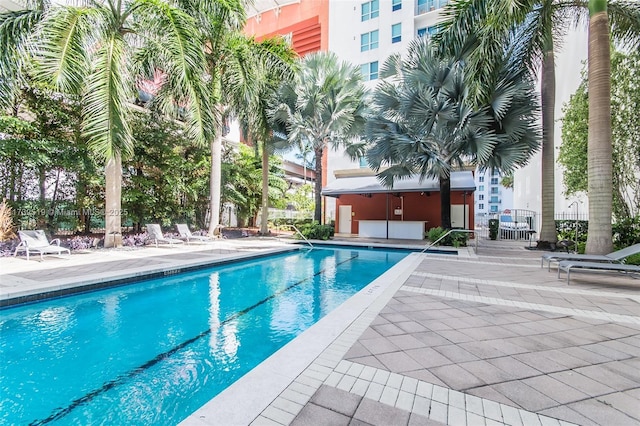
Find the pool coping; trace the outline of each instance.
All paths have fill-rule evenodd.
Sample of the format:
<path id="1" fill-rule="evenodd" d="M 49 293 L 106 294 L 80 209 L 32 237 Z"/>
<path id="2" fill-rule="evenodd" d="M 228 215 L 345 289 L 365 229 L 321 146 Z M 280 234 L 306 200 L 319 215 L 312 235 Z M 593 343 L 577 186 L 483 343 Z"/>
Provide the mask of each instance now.
<path id="1" fill-rule="evenodd" d="M 130 284 L 138 281 L 176 274 L 182 272 L 197 270 L 224 264 L 233 263 L 297 250 L 304 248 L 297 245 L 292 245 L 275 248 L 265 249 L 258 252 L 245 252 L 233 254 L 219 258 L 188 260 L 183 259 L 162 265 L 146 266 L 124 270 L 120 273 L 112 271 L 81 276 L 76 279 L 66 278 L 41 282 L 37 282 L 24 286 L 19 281 L 14 288 L 6 288 L 0 289 L 0 309 L 18 305 L 36 302 L 43 300 Z"/>
<path id="2" fill-rule="evenodd" d="M 356 322 L 364 316 L 368 318 L 367 325 L 373 317 L 372 313 L 377 314 L 393 296 L 424 258 L 425 254 L 411 253 L 410 254 L 298 336 L 273 354 L 179 424 L 183 426 L 225 424 L 223 425 L 250 425 L 282 393 L 339 338 Z"/>

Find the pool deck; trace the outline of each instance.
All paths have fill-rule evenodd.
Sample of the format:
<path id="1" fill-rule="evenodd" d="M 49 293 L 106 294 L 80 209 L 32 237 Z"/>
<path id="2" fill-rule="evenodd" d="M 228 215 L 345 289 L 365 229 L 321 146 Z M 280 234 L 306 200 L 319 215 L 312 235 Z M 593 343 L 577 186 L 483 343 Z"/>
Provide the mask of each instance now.
<path id="1" fill-rule="evenodd" d="M 526 250 L 527 242 L 481 240 L 477 248 L 462 248 L 458 256 L 413 253 L 185 420 L 183 425 L 420 425 L 424 424 L 479 425 L 640 425 L 640 280 L 613 274 L 573 272 L 570 287 L 564 274 L 558 280 L 556 268 L 540 268 L 541 252 Z M 42 262 L 20 258 L 0 259 L 0 303 L 16 296 L 25 297 L 115 279 L 152 273 L 170 273 L 186 267 L 288 249 L 291 244 L 274 239 L 219 240 L 209 246 L 162 247 L 137 250 L 108 250 L 72 255 L 68 260 L 48 255 Z M 375 246 L 378 241 L 349 240 Z M 409 241 L 393 241 L 399 247 Z"/>

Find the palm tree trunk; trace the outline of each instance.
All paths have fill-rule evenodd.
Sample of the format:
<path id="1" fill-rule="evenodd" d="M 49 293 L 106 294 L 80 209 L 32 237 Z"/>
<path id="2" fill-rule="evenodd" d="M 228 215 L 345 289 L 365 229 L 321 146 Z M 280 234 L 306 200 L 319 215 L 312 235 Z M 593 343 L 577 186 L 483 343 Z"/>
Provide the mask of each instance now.
<path id="1" fill-rule="evenodd" d="M 603 0 L 589 0 L 590 19 L 588 41 L 589 120 L 588 125 L 588 185 L 589 213 L 588 234 L 586 246 L 586 254 L 605 254 L 612 251 L 612 155 L 610 89 L 610 51 L 609 28 L 607 9 L 607 2 Z"/>
<path id="2" fill-rule="evenodd" d="M 266 148 L 266 144 L 267 143 L 263 142 L 262 157 L 262 201 L 261 224 L 260 232 L 263 236 L 268 234 L 268 200 L 269 186 L 268 182 L 269 172 L 269 154 Z"/>
<path id="3" fill-rule="evenodd" d="M 211 143 L 211 159 L 210 182 L 210 219 L 208 233 L 210 237 L 214 237 L 214 230 L 219 224 L 221 193 L 221 179 L 222 147 L 222 132 L 221 129 L 216 134 Z"/>
<path id="4" fill-rule="evenodd" d="M 121 222 L 121 196 L 122 174 L 122 166 L 121 157 L 118 153 L 116 156 L 108 160 L 105 169 L 105 236 L 104 247 L 122 247 Z"/>
<path id="5" fill-rule="evenodd" d="M 439 180 L 441 203 L 441 227 L 445 229 L 451 229 L 451 205 L 450 176 L 440 176 Z"/>
<path id="6" fill-rule="evenodd" d="M 321 223 L 322 215 L 322 198 L 321 194 L 322 184 L 322 159 L 324 150 L 322 146 L 314 149 L 316 162 L 315 160 L 315 192 L 314 197 L 315 201 L 314 216 L 314 221 Z"/>
<path id="7" fill-rule="evenodd" d="M 555 223 L 555 180 L 554 117 L 555 94 L 556 90 L 554 55 L 554 50 L 552 46 L 544 52 L 542 61 L 541 86 L 542 130 L 542 173 L 541 198 L 542 220 L 540 234 L 540 240 L 544 245 L 554 244 L 557 240 L 557 233 Z"/>

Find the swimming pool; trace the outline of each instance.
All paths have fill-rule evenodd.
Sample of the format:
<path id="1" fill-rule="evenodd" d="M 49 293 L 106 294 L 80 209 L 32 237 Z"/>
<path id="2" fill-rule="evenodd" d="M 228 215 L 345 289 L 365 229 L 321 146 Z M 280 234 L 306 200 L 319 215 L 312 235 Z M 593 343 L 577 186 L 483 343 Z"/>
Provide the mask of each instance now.
<path id="1" fill-rule="evenodd" d="M 181 274 L 162 279 L 154 279 L 126 286 L 0 310 L 0 423 L 6 424 L 176 424 L 407 255 L 409 252 L 343 249 L 307 250 Z"/>

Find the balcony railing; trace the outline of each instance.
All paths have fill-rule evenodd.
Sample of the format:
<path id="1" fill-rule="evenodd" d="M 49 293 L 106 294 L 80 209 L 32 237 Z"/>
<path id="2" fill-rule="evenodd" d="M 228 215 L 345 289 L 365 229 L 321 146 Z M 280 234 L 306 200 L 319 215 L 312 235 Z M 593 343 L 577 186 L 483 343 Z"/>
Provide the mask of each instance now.
<path id="1" fill-rule="evenodd" d="M 443 7 L 450 2 L 448 0 L 428 0 L 424 2 L 419 2 L 416 6 L 415 15 L 421 15 L 435 10 Z"/>

